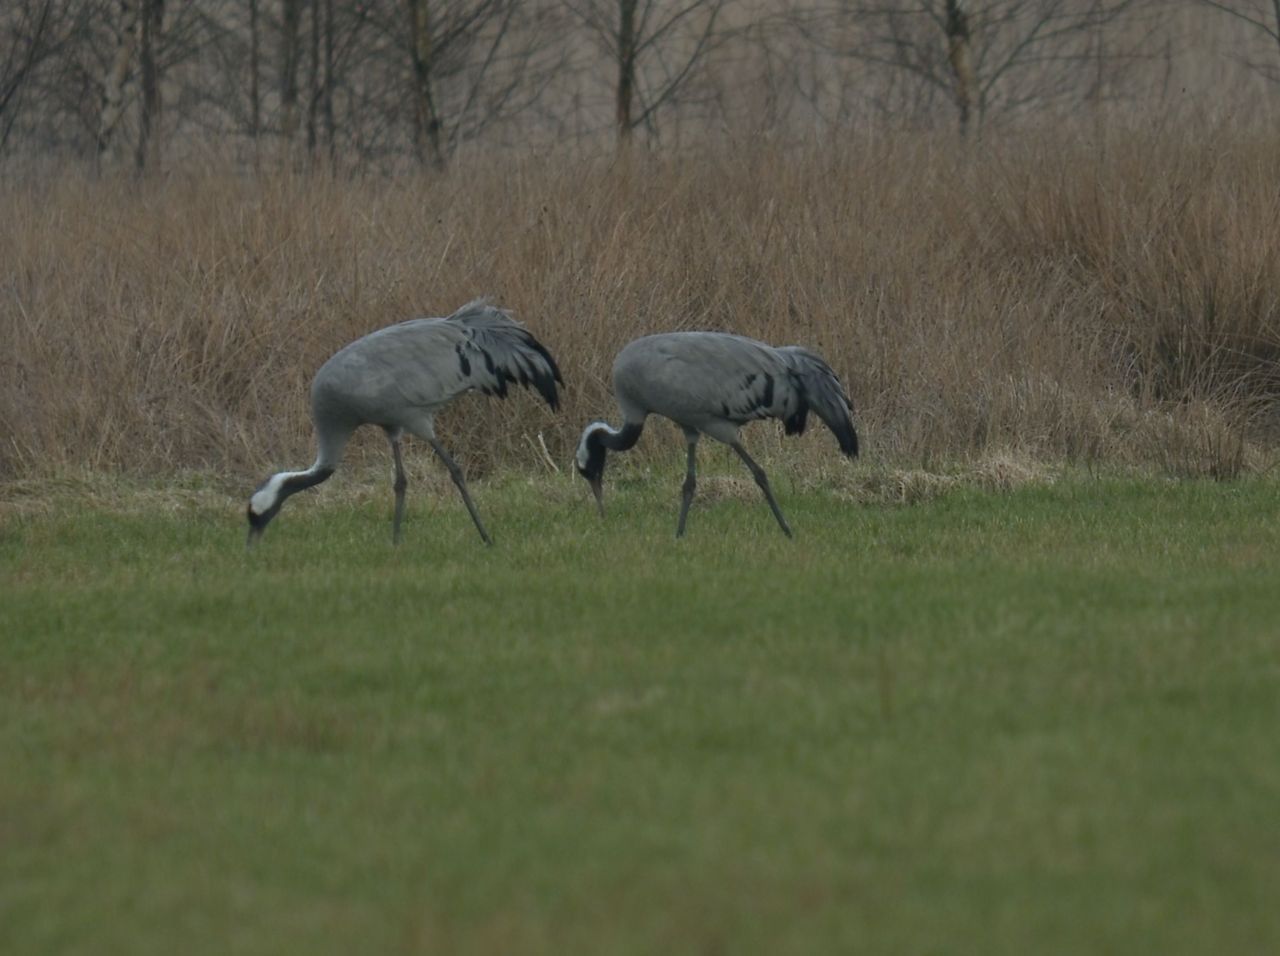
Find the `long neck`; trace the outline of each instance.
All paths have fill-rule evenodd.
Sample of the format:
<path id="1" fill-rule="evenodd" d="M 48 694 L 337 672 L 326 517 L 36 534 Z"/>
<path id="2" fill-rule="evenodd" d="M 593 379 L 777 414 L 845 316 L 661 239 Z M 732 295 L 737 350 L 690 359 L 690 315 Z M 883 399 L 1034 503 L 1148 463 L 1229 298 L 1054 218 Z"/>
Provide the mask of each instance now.
<path id="1" fill-rule="evenodd" d="M 288 473 L 282 473 L 276 477 L 282 479 L 279 487 L 281 497 L 286 498 L 298 492 L 314 486 L 325 481 L 334 473 L 334 469 L 318 460 L 313 466 L 305 471 Z"/>
<path id="2" fill-rule="evenodd" d="M 279 488 L 282 499 L 327 480 L 334 472 L 341 459 L 343 451 L 352 431 L 349 427 L 326 421 L 319 421 L 317 427 L 318 450 L 316 459 L 312 466 L 304 471 L 283 473 L 275 477 L 282 482 Z"/>
<path id="3" fill-rule="evenodd" d="M 333 474 L 334 469 L 321 458 L 312 467 L 304 471 L 288 472 L 281 472 L 271 476 L 255 494 L 251 500 L 251 504 L 254 511 L 261 514 L 278 507 L 290 496 L 324 481 Z"/>
<path id="4" fill-rule="evenodd" d="M 631 423 L 624 423 L 620 430 L 615 430 L 608 426 L 601 428 L 598 433 L 600 443 L 606 448 L 613 451 L 626 451 L 633 447 L 637 442 L 643 430 L 643 424 Z"/>

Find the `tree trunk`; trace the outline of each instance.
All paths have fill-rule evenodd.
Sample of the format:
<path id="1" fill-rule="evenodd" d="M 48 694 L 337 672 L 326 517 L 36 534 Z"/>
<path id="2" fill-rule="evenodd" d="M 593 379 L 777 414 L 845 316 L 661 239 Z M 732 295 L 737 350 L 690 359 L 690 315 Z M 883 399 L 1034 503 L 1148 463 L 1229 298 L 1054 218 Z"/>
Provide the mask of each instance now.
<path id="1" fill-rule="evenodd" d="M 324 70 L 322 100 L 322 111 L 329 163 L 331 168 L 335 160 L 335 123 L 333 99 L 334 77 L 334 11 L 333 0 L 324 0 Z"/>
<path id="2" fill-rule="evenodd" d="M 45 0 L 38 10 L 31 8 L 25 9 L 19 19 L 20 28 L 25 35 L 25 50 L 20 56 L 16 47 L 11 48 L 9 60 L 0 65 L 0 155 L 4 151 L 18 114 L 24 90 L 36 65 L 48 52 L 46 36 L 53 10 L 52 0 Z"/>
<path id="3" fill-rule="evenodd" d="M 156 132 L 160 117 L 161 105 L 157 59 L 157 48 L 162 23 L 164 0 L 142 0 L 138 26 L 139 39 L 140 97 L 139 125 L 135 164 L 138 172 L 157 167 L 159 159 L 159 138 Z"/>
<path id="4" fill-rule="evenodd" d="M 315 161 L 318 142 L 318 115 L 320 100 L 320 0 L 309 0 L 310 25 L 308 58 L 307 109 L 306 134 L 308 155 Z"/>
<path id="5" fill-rule="evenodd" d="M 291 145 L 297 130 L 298 120 L 297 116 L 299 48 L 299 35 L 302 7 L 302 0 L 283 0 L 281 46 L 281 76 L 280 80 L 281 98 L 281 127 L 287 150 Z"/>
<path id="6" fill-rule="evenodd" d="M 617 44 L 618 77 L 616 91 L 616 117 L 617 131 L 620 145 L 630 144 L 634 124 L 632 109 L 634 96 L 636 49 L 635 19 L 637 0 L 619 0 L 619 20 Z"/>
<path id="7" fill-rule="evenodd" d="M 261 102 L 259 85 L 260 55 L 259 10 L 258 0 L 249 0 L 250 36 L 250 135 L 254 145 L 256 160 L 256 152 L 261 126 Z"/>
<path id="8" fill-rule="evenodd" d="M 955 95 L 961 133 L 966 134 L 970 131 L 976 88 L 976 80 L 972 63 L 970 27 L 967 9 L 967 0 L 946 0 L 946 11 L 945 30 L 948 41 L 949 59 L 955 79 Z"/>
<path id="9" fill-rule="evenodd" d="M 137 40 L 138 0 L 118 0 L 117 41 L 116 49 L 103 84 L 103 102 L 97 135 L 97 153 L 100 164 L 112 152 L 116 133 L 124 112 L 124 88 L 130 76 Z"/>
<path id="10" fill-rule="evenodd" d="M 438 168 L 444 168 L 445 161 L 440 142 L 440 122 L 433 99 L 431 84 L 433 63 L 428 6 L 426 0 L 406 0 L 410 32 L 410 48 L 413 78 L 413 89 L 415 109 L 415 145 L 420 159 L 424 164 L 430 162 Z"/>

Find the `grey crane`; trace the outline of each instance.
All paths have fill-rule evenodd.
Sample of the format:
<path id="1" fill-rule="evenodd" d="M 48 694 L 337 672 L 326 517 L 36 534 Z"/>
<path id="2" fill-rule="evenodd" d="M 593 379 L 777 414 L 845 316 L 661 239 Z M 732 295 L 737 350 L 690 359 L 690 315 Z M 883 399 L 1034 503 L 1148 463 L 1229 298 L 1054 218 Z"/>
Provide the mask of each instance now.
<path id="1" fill-rule="evenodd" d="M 626 345 L 616 357 L 612 373 L 616 401 L 623 416 L 622 428 L 616 429 L 602 421 L 591 422 L 584 429 L 576 453 L 575 467 L 591 486 L 600 512 L 604 514 L 602 480 L 608 451 L 626 451 L 637 443 L 649 414 L 664 416 L 682 428 L 687 442 L 687 468 L 676 535 L 682 537 L 696 485 L 696 444 L 703 433 L 730 446 L 743 461 L 760 488 L 784 534 L 793 535 L 775 499 L 766 474 L 741 445 L 738 432 L 743 425 L 756 419 L 775 418 L 783 421 L 786 435 L 803 433 L 810 409 L 834 432 L 843 454 L 856 458 L 859 443 L 851 417 L 852 405 L 833 369 L 818 355 L 800 346 L 774 347 L 743 336 L 713 332 L 673 332 L 642 337 Z"/>
<path id="2" fill-rule="evenodd" d="M 252 546 L 291 495 L 323 482 L 332 475 L 353 432 L 364 423 L 382 427 L 390 443 L 395 465 L 393 542 L 400 542 L 406 486 L 400 443 L 405 431 L 426 440 L 447 468 L 484 543 L 492 544 L 469 494 L 462 471 L 437 438 L 434 426 L 435 415 L 456 397 L 471 390 L 506 398 L 508 382 L 535 388 L 553 410 L 558 409 L 557 383 L 564 384 L 553 356 L 522 325 L 484 299 L 474 300 L 446 318 L 419 318 L 386 327 L 350 343 L 327 360 L 316 373 L 311 386 L 312 418 L 318 446 L 317 458 L 310 469 L 275 473 L 257 488 L 248 503 L 248 546 Z"/>

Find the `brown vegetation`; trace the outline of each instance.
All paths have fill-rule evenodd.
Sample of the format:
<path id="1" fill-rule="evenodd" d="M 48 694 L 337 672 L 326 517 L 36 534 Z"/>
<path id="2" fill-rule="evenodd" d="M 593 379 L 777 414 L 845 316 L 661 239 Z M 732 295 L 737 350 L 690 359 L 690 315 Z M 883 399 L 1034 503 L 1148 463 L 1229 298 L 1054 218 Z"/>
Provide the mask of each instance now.
<path id="1" fill-rule="evenodd" d="M 585 420 L 614 413 L 608 382 L 611 359 L 622 343 L 647 332 L 680 328 L 729 329 L 777 343 L 806 342 L 829 358 L 850 388 L 871 466 L 926 467 L 997 453 L 1044 461 L 1150 465 L 1174 474 L 1229 476 L 1265 461 L 1280 378 L 1280 150 L 1275 142 L 1236 135 L 1028 135 L 959 147 L 954 137 L 903 134 L 819 145 L 729 147 L 618 162 L 559 154 L 460 162 L 448 173 L 365 180 L 279 175 L 248 179 L 210 169 L 141 183 L 62 177 L 0 187 L 0 479 L 14 480 L 86 468 L 142 474 L 198 469 L 256 477 L 268 467 L 310 462 L 307 382 L 324 357 L 359 334 L 413 315 L 445 314 L 479 293 L 510 307 L 558 355 L 568 386 L 563 412 L 555 417 L 531 395 L 465 399 L 441 417 L 447 440 L 474 474 L 496 466 L 545 469 L 538 436 L 563 468 Z M 827 455 L 830 435 L 813 433 L 791 451 Z M 764 424 L 749 439 L 766 454 L 782 439 Z M 354 450 L 385 454 L 380 437 Z"/>

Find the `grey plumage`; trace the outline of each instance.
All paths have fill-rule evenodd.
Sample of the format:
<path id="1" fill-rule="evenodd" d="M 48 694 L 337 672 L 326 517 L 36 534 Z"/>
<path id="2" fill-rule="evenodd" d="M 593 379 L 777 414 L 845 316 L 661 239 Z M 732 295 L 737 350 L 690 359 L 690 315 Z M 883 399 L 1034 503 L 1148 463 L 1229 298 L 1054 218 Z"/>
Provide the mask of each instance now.
<path id="1" fill-rule="evenodd" d="M 427 441 L 446 465 L 484 542 L 491 542 L 470 497 L 461 470 L 435 436 L 434 416 L 457 396 L 472 390 L 505 398 L 509 382 L 536 389 L 553 410 L 558 408 L 557 383 L 563 383 L 557 364 L 546 348 L 506 312 L 479 298 L 446 318 L 414 319 L 373 332 L 338 351 L 318 369 L 311 387 L 312 416 L 319 450 L 314 464 L 306 471 L 277 473 L 260 485 L 249 502 L 250 544 L 257 538 L 290 495 L 326 480 L 339 464 L 347 442 L 356 428 L 369 423 L 383 428 L 391 444 L 396 474 L 393 540 L 399 542 L 406 483 L 400 447 L 401 436 L 407 431 Z"/>
<path id="2" fill-rule="evenodd" d="M 802 434 L 811 410 L 832 430 L 843 453 L 853 458 L 858 452 L 857 436 L 851 417 L 852 405 L 835 373 L 820 356 L 800 346 L 774 347 L 746 337 L 714 332 L 679 332 L 648 336 L 631 342 L 618 354 L 613 367 L 614 392 L 624 423 L 617 431 L 603 422 L 593 422 L 583 431 L 576 457 L 577 470 L 589 481 L 603 514 L 601 480 L 608 451 L 628 450 L 638 439 L 648 414 L 657 414 L 672 420 L 683 429 L 688 443 L 687 472 L 676 536 L 682 535 L 696 484 L 695 447 L 702 433 L 731 446 L 753 474 L 784 533 L 792 534 L 774 497 L 764 472 L 739 442 L 739 428 L 751 421 L 768 418 L 781 419 L 787 434 Z"/>

